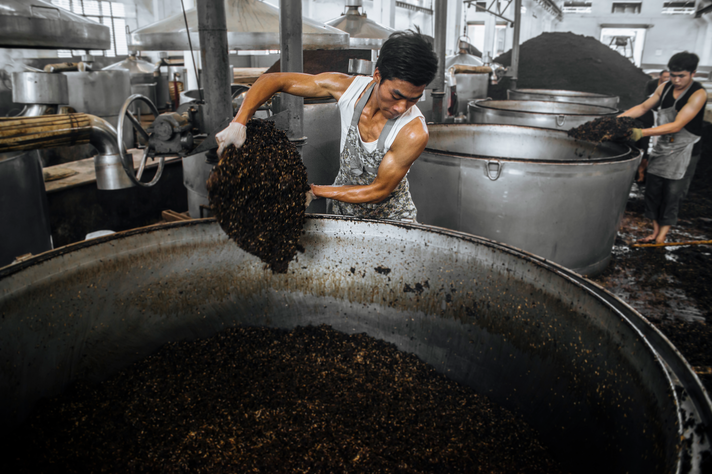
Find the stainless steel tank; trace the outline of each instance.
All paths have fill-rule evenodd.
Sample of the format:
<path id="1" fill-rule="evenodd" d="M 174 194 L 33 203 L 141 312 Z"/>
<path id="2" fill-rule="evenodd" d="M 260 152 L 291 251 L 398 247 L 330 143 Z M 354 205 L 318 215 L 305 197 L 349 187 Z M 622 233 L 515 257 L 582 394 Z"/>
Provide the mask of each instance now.
<path id="1" fill-rule="evenodd" d="M 532 89 L 518 89 L 514 90 L 510 89 L 507 92 L 507 98 L 511 100 L 528 100 L 549 101 L 568 102 L 588 104 L 616 108 L 620 97 L 594 93 L 564 90 Z"/>
<path id="2" fill-rule="evenodd" d="M 228 326 L 251 325 L 291 329 L 298 325 L 327 324 L 345 333 L 366 333 L 416 355 L 451 378 L 517 414 L 535 428 L 565 471 L 579 473 L 700 473 L 700 457 L 712 436 L 712 407 L 695 374 L 664 336 L 638 313 L 596 285 L 559 266 L 504 245 L 462 233 L 418 225 L 361 220 L 330 216 L 308 217 L 301 242 L 306 250 L 290 265 L 288 274 L 272 274 L 257 258 L 240 250 L 212 220 L 166 224 L 128 231 L 67 246 L 0 271 L 0 414 L 8 435 L 41 397 L 60 394 L 74 379 L 102 380 L 154 352 L 167 342 L 207 337 Z"/>
<path id="3" fill-rule="evenodd" d="M 490 78 L 490 74 L 455 74 L 456 89 L 457 97 L 457 108 L 452 115 L 467 115 L 468 111 L 468 103 L 473 100 L 486 98 L 488 94 L 488 89 Z M 446 58 L 445 70 L 457 65 L 470 66 L 482 66 L 484 63 L 480 58 L 466 53 L 459 53 L 459 54 Z M 449 76 L 446 74 L 446 82 Z"/>
<path id="4" fill-rule="evenodd" d="M 343 31 L 349 34 L 349 49 L 365 49 L 380 50 L 383 44 L 395 30 L 391 28 L 381 25 L 372 20 L 368 19 L 366 13 L 359 13 L 359 8 L 363 7 L 363 0 L 345 0 L 346 11 L 339 17 L 328 21 L 324 24 Z"/>
<path id="5" fill-rule="evenodd" d="M 579 142 L 567 137 L 564 131 L 505 125 L 442 124 L 429 126 L 430 136 L 426 151 L 414 162 L 408 175 L 412 197 L 418 210 L 417 218 L 419 222 L 467 232 L 509 244 L 558 263 L 584 275 L 595 275 L 604 269 L 609 261 L 616 233 L 642 152 L 610 143 L 598 145 L 588 142 Z"/>
<path id="6" fill-rule="evenodd" d="M 52 249 L 48 202 L 45 190 L 40 155 L 35 150 L 0 153 L 0 217 L 2 218 L 0 234 L 0 267 L 10 264 L 18 257 L 29 253 L 38 254 Z"/>
<path id="7" fill-rule="evenodd" d="M 120 69 L 129 71 L 131 87 L 131 94 L 140 94 L 149 99 L 153 103 L 159 105 L 157 86 L 159 77 L 155 73 L 157 68 L 156 65 L 137 57 L 135 52 L 131 52 L 127 58 L 102 69 L 108 71 Z M 143 102 L 137 101 L 135 107 L 143 114 L 151 114 L 150 107 Z"/>
<path id="8" fill-rule="evenodd" d="M 621 112 L 614 108 L 592 105 L 550 101 L 518 100 L 495 100 L 487 99 L 472 101 L 468 104 L 468 122 L 475 124 L 492 124 L 515 125 L 564 130 L 568 130 L 600 117 L 613 117 Z"/>
<path id="9" fill-rule="evenodd" d="M 131 94 L 130 74 L 128 70 L 122 69 L 107 70 L 84 72 L 66 72 L 69 97 L 69 105 L 77 111 L 97 116 L 109 122 L 113 127 L 117 127 L 120 111 L 125 101 Z M 133 148 L 133 130 L 129 120 L 124 120 L 123 135 L 126 148 Z"/>

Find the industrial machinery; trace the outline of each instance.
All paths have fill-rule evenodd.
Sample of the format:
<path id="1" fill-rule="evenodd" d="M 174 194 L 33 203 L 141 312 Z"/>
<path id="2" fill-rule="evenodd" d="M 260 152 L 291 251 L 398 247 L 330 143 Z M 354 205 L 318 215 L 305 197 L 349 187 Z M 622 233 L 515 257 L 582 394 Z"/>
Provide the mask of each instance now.
<path id="1" fill-rule="evenodd" d="M 418 222 L 470 233 L 503 242 L 545 258 L 585 275 L 594 275 L 604 270 L 609 261 L 617 230 L 642 153 L 623 145 L 577 141 L 567 136 L 565 131 L 506 125 L 441 124 L 429 126 L 430 137 L 426 150 L 412 166 L 408 176 L 411 194 L 418 211 Z M 432 189 L 438 189 L 437 199 L 433 199 Z"/>
<path id="2" fill-rule="evenodd" d="M 568 130 L 600 117 L 614 117 L 621 112 L 614 108 L 585 104 L 558 102 L 515 100 L 498 100 L 484 99 L 468 102 L 468 122 L 475 124 L 491 124 L 516 125 L 563 130 Z"/>
<path id="3" fill-rule="evenodd" d="M 239 249 L 213 220 L 198 220 L 141 228 L 91 240 L 46 253 L 0 271 L 0 348 L 0 415 L 8 431 L 23 421 L 40 398 L 59 395 L 76 379 L 100 381 L 160 349 L 167 342 L 210 337 L 223 328 L 242 325 L 282 328 L 326 324 L 349 334 L 362 333 L 395 344 L 399 350 L 414 354 L 443 374 L 470 387 L 523 419 L 534 428 L 567 473 L 701 473 L 702 456 L 709 449 L 712 436 L 712 405 L 697 376 L 668 340 L 640 314 L 595 284 L 556 264 L 497 242 L 462 233 L 418 225 L 330 216 L 309 216 L 301 242 L 305 250 L 283 275 L 270 272 L 259 259 Z"/>

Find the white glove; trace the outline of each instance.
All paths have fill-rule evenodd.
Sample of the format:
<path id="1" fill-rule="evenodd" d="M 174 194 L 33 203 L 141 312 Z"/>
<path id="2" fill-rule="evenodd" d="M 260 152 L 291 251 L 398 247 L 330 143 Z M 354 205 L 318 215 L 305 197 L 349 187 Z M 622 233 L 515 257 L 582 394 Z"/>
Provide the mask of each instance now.
<path id="1" fill-rule="evenodd" d="M 224 151 L 229 145 L 233 145 L 237 148 L 240 148 L 244 143 L 246 139 L 246 126 L 237 122 L 231 122 L 225 129 L 215 135 L 216 141 L 219 146 L 217 153 L 219 157 L 221 156 Z"/>
<path id="2" fill-rule="evenodd" d="M 306 199 L 305 208 L 308 208 L 311 202 L 317 198 L 311 190 L 310 190 L 306 192 Z"/>

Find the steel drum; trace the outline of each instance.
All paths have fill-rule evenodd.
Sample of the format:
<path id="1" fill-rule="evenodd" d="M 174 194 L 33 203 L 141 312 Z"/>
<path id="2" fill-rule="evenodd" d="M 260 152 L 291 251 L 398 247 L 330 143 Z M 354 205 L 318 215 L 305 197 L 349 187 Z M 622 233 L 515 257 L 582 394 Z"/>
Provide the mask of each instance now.
<path id="1" fill-rule="evenodd" d="M 518 89 L 514 90 L 510 89 L 507 92 L 507 98 L 511 100 L 532 100 L 547 101 L 570 102 L 602 106 L 616 108 L 619 101 L 619 97 L 593 93 L 576 91 L 562 90 L 534 89 Z"/>
<path id="2" fill-rule="evenodd" d="M 712 434 L 711 404 L 695 374 L 670 343 L 638 313 L 599 287 L 568 270 L 499 243 L 461 233 L 419 225 L 315 215 L 307 219 L 302 243 L 305 249 L 282 275 L 271 273 L 260 260 L 238 249 L 212 219 L 159 225 L 110 235 L 67 246 L 0 270 L 0 414 L 7 432 L 24 419 L 40 397 L 57 395 L 76 379 L 100 380 L 149 355 L 167 342 L 211 336 L 221 329 L 239 324 L 291 329 L 297 325 L 326 324 L 346 333 L 365 333 L 394 344 L 523 418 L 541 433 L 541 437 L 566 471 L 580 473 L 643 473 L 694 472 Z"/>
<path id="3" fill-rule="evenodd" d="M 418 210 L 417 219 L 423 223 L 463 231 L 509 244 L 558 263 L 584 275 L 595 275 L 604 269 L 610 259 L 616 233 L 642 153 L 625 146 L 608 143 L 599 145 L 572 140 L 562 131 L 505 125 L 443 124 L 429 126 L 430 136 L 426 151 L 414 162 L 408 175 L 411 195 Z"/>
<path id="4" fill-rule="evenodd" d="M 593 105 L 548 101 L 510 100 L 496 100 L 487 99 L 468 102 L 468 122 L 475 124 L 492 124 L 515 125 L 564 130 L 575 128 L 585 123 L 601 117 L 614 117 L 621 112 L 614 108 Z"/>

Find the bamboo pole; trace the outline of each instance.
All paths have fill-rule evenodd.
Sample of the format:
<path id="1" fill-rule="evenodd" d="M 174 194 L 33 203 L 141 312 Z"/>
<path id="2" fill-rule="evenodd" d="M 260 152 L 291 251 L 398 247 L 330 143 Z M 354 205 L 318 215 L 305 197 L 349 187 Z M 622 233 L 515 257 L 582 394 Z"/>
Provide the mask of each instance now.
<path id="1" fill-rule="evenodd" d="M 29 150 L 89 143 L 92 128 L 89 115 L 83 114 L 62 114 L 60 115 L 48 115 L 32 117 L 0 118 L 0 153 L 15 151 Z"/>
<path id="2" fill-rule="evenodd" d="M 644 247 L 648 248 L 657 247 L 676 246 L 695 245 L 707 245 L 712 244 L 712 240 L 705 240 L 701 241 L 676 242 L 662 243 L 637 243 L 632 245 L 632 247 Z"/>

